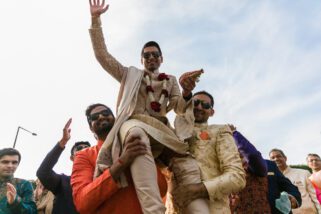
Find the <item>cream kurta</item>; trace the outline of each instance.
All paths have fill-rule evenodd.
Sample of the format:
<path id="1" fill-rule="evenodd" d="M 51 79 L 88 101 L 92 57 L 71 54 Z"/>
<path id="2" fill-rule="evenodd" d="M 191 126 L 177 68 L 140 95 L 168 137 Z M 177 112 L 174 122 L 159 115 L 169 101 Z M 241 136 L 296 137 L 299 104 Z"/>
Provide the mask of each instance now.
<path id="1" fill-rule="evenodd" d="M 211 213 L 217 213 L 221 214 L 230 213 L 228 194 L 238 192 L 245 187 L 245 172 L 242 166 L 242 163 L 231 131 L 227 125 L 219 125 L 195 124 L 193 136 L 190 141 L 190 150 L 199 164 L 201 170 L 203 182 L 208 192 L 210 199 L 210 209 Z M 205 131 L 208 135 L 208 139 L 203 141 L 200 137 L 200 133 Z"/>
<path id="2" fill-rule="evenodd" d="M 150 103 L 151 101 L 148 96 L 146 90 L 146 82 L 144 78 L 141 84 L 139 89 L 139 93 L 133 115 L 138 114 L 142 114 L 149 115 L 155 117 L 166 117 L 167 112 L 173 109 L 177 114 L 181 114 L 185 112 L 186 103 L 181 94 L 178 83 L 175 76 L 169 75 L 169 79 L 167 83 L 167 89 L 169 96 L 162 104 L 160 112 L 156 112 L 150 108 Z M 105 44 L 102 30 L 99 18 L 93 18 L 93 25 L 90 31 L 91 38 L 96 58 L 104 69 L 119 82 L 121 82 L 123 77 L 129 68 L 124 66 L 119 62 L 108 52 Z M 158 81 L 157 78 L 159 73 L 157 70 L 153 73 L 146 71 L 151 75 L 152 86 L 155 92 L 154 94 L 155 100 L 158 101 L 161 95 L 162 87 L 162 81 Z"/>
<path id="3" fill-rule="evenodd" d="M 316 197 L 316 193 L 314 188 L 312 184 L 309 179 L 310 174 L 307 170 L 291 168 L 292 167 L 287 167 L 283 173 L 293 184 L 297 186 L 301 194 L 302 202 L 302 203 L 301 207 L 292 210 L 293 214 L 314 214 L 316 213 L 321 214 L 321 211 L 319 203 Z"/>

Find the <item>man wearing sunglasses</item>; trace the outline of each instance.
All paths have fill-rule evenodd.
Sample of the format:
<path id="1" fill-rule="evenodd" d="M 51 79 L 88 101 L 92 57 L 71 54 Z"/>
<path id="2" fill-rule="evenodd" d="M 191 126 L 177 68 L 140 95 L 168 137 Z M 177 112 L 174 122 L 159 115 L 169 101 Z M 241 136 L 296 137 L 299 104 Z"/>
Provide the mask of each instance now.
<path id="1" fill-rule="evenodd" d="M 73 119 L 70 118 L 63 128 L 63 135 L 61 139 L 47 155 L 41 164 L 37 171 L 37 176 L 45 188 L 52 192 L 55 196 L 52 213 L 55 214 L 69 214 L 77 213 L 76 209 L 73 202 L 71 185 L 70 184 L 70 176 L 63 174 L 57 174 L 53 169 L 58 160 L 60 156 L 64 150 L 67 143 L 70 139 L 71 135 L 70 136 L 71 131 L 70 126 Z M 70 160 L 73 161 L 75 156 L 78 152 L 91 146 L 89 142 L 85 141 L 76 142 L 72 147 L 71 150 Z"/>
<path id="2" fill-rule="evenodd" d="M 199 198 L 203 198 L 208 200 L 210 207 L 210 213 L 230 213 L 229 200 L 228 198 L 229 194 L 237 192 L 245 187 L 245 172 L 242 166 L 242 162 L 231 131 L 228 125 L 208 125 L 208 119 L 214 115 L 214 100 L 211 94 L 205 91 L 201 91 L 193 94 L 194 110 L 193 109 L 195 123 L 192 130 L 193 134 L 189 141 L 190 151 L 197 161 L 202 173 L 202 182 L 196 184 L 182 185 L 178 184 L 178 187 L 174 190 L 173 195 L 176 202 L 182 206 L 186 205 L 192 200 Z"/>
<path id="3" fill-rule="evenodd" d="M 94 177 L 99 176 L 105 169 L 110 167 L 118 159 L 122 149 L 132 137 L 137 137 L 145 143 L 148 150 L 147 154 L 137 157 L 130 167 L 131 174 L 136 187 L 136 191 L 142 208 L 142 213 L 164 214 L 165 208 L 157 184 L 157 172 L 154 160 L 164 154 L 167 149 L 176 154 L 182 155 L 186 155 L 188 148 L 187 144 L 177 137 L 170 125 L 166 116 L 169 111 L 173 110 L 178 114 L 183 114 L 187 107 L 192 96 L 192 91 L 195 86 L 195 79 L 193 75 L 182 75 L 179 81 L 184 91 L 180 92 L 179 85 L 175 77 L 164 73 L 160 73 L 159 69 L 163 61 L 163 55 L 160 46 L 154 41 L 147 42 L 143 47 L 141 53 L 141 62 L 144 68 L 139 69 L 132 66 L 128 67 L 124 66 L 113 57 L 107 50 L 102 31 L 101 24 L 100 15 L 106 12 L 108 8 L 104 1 L 94 0 L 90 0 L 90 10 L 92 18 L 92 23 L 90 33 L 92 44 L 96 58 L 103 68 L 114 78 L 121 83 L 117 105 L 117 115 L 114 127 L 111 131 L 101 149 L 97 159 L 97 169 Z M 122 172 L 117 181 L 120 186 L 124 188 L 128 187 L 128 180 Z M 143 168 L 146 173 L 141 173 Z"/>
<path id="4" fill-rule="evenodd" d="M 147 153 L 146 145 L 137 138 L 134 137 L 129 139 L 118 160 L 116 161 L 100 175 L 94 179 L 94 174 L 97 157 L 103 143 L 109 135 L 115 120 L 111 110 L 103 104 L 98 103 L 89 106 L 86 111 L 87 118 L 90 129 L 98 141 L 96 145 L 78 153 L 74 161 L 73 170 L 71 178 L 71 182 L 75 204 L 78 210 L 81 214 L 94 213 L 141 213 L 141 208 L 136 194 L 134 185 L 129 172 L 129 167 L 137 156 L 143 155 Z M 158 184 L 162 196 L 165 196 L 167 188 L 166 180 L 158 168 L 157 170 Z M 127 188 L 120 188 L 116 182 L 118 179 L 121 173 L 125 173 L 129 182 Z"/>

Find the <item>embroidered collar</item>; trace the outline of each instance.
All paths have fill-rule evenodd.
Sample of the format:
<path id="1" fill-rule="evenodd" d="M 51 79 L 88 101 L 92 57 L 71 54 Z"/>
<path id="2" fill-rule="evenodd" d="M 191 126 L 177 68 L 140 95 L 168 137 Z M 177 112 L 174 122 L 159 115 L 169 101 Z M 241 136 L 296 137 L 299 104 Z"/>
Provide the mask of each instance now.
<path id="1" fill-rule="evenodd" d="M 203 122 L 205 123 L 194 123 L 195 127 L 200 128 L 204 128 L 208 127 L 208 122 Z"/>

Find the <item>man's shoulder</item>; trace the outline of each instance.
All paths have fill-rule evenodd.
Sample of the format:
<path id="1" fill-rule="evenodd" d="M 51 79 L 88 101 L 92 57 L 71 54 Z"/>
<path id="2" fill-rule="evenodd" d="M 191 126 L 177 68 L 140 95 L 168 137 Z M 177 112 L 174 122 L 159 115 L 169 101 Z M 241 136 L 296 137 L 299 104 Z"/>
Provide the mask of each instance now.
<path id="1" fill-rule="evenodd" d="M 77 152 L 75 157 L 78 158 L 80 157 L 84 159 L 88 159 L 93 160 L 91 159 L 96 159 L 97 156 L 99 151 L 98 145 L 96 145 L 85 149 L 78 152 Z"/>
<path id="2" fill-rule="evenodd" d="M 291 173 L 292 173 L 308 176 L 308 178 L 311 174 L 308 170 L 304 169 L 295 168 L 291 167 L 289 167 Z"/>
<path id="3" fill-rule="evenodd" d="M 224 124 L 212 124 L 208 126 L 208 129 L 212 130 L 210 131 L 225 132 L 230 132 L 231 134 L 231 131 L 228 125 Z"/>

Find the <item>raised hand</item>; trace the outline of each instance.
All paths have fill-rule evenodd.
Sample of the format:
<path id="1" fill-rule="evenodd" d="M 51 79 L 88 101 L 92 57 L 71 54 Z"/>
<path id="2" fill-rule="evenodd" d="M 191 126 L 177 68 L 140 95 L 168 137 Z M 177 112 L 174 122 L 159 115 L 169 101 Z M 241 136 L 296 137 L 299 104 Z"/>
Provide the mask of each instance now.
<path id="1" fill-rule="evenodd" d="M 232 124 L 228 124 L 228 125 L 232 132 L 236 131 L 236 127 Z"/>
<path id="2" fill-rule="evenodd" d="M 100 0 L 89 0 L 90 6 L 90 10 L 92 18 L 93 17 L 98 17 L 102 14 L 106 12 L 109 6 L 108 3 L 106 6 L 105 4 L 105 0 L 101 0 L 103 1 L 101 3 Z"/>
<path id="3" fill-rule="evenodd" d="M 17 195 L 16 189 L 15 188 L 11 183 L 7 183 L 7 194 L 6 192 L 8 204 L 12 204 L 14 201 Z"/>
<path id="4" fill-rule="evenodd" d="M 62 138 L 59 143 L 60 147 L 63 148 L 64 148 L 67 143 L 71 137 L 70 133 L 71 133 L 70 125 L 72 121 L 72 118 L 70 118 L 65 125 L 63 129 L 63 134 Z"/>
<path id="5" fill-rule="evenodd" d="M 183 89 L 183 96 L 188 96 L 192 91 L 195 87 L 199 77 L 204 72 L 203 69 L 198 70 L 184 73 L 179 79 L 179 82 L 181 86 Z"/>

